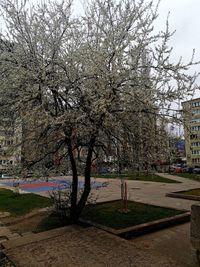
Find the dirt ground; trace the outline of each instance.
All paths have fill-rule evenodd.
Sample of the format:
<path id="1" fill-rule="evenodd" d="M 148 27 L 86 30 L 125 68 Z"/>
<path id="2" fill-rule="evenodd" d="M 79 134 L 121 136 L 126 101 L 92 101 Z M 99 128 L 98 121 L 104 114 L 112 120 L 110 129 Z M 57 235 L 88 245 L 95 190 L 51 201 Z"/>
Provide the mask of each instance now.
<path id="1" fill-rule="evenodd" d="M 1 223 L 6 226 L 13 232 L 15 232 L 21 234 L 27 232 L 32 232 L 36 227 L 48 214 L 48 212 L 38 212 L 38 214 L 36 209 L 35 211 L 30 213 L 26 216 L 22 217 L 11 217 L 13 216 L 6 217 L 1 219 Z"/>

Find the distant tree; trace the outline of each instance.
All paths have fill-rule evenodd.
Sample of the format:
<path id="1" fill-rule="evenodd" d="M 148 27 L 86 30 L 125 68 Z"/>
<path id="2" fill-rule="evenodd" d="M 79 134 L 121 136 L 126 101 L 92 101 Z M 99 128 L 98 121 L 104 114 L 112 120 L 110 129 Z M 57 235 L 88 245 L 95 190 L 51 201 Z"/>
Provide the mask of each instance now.
<path id="1" fill-rule="evenodd" d="M 0 89 L 0 96 L 20 118 L 26 128 L 34 132 L 39 128 L 38 144 L 42 145 L 42 140 L 51 140 L 48 153 L 39 152 L 29 165 L 33 164 L 66 147 L 72 170 L 72 188 L 70 214 L 73 221 L 77 221 L 85 205 L 91 189 L 91 170 L 92 162 L 97 155 L 97 148 L 103 148 L 104 136 L 115 134 L 131 125 L 138 127 L 134 120 L 135 116 L 159 113 L 158 108 L 163 112 L 167 105 L 166 113 L 169 111 L 169 103 L 190 93 L 195 89 L 195 81 L 196 75 L 190 75 L 186 72 L 193 63 L 193 59 L 185 65 L 181 60 L 174 64 L 170 59 L 172 49 L 167 45 L 171 36 L 167 22 L 165 32 L 161 31 L 155 34 L 153 24 L 157 17 L 157 5 L 150 1 L 123 0 L 119 1 L 109 0 L 97 0 L 88 2 L 85 12 L 80 18 L 72 15 L 72 1 L 50 1 L 36 6 L 28 5 L 28 1 L 2 0 L 1 7 L 7 27 L 6 33 L 0 37 L 4 43 L 10 43 L 14 44 L 12 51 L 3 50 L 0 56 L 0 74 L 2 78 Z M 78 198 L 78 176 L 76 156 L 75 151 L 79 151 L 84 148 L 84 175 L 85 183 L 82 195 Z"/>

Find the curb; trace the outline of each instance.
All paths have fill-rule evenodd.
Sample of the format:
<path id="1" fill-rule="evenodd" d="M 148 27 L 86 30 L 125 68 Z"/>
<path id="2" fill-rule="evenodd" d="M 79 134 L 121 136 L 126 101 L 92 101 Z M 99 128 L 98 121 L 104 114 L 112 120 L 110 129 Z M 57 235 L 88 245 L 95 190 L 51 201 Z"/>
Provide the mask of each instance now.
<path id="1" fill-rule="evenodd" d="M 182 210 L 178 210 L 183 212 L 184 213 L 173 216 L 161 219 L 146 223 L 141 224 L 134 226 L 128 227 L 121 229 L 117 230 L 113 228 L 105 226 L 101 224 L 95 223 L 91 221 L 80 218 L 79 221 L 84 224 L 89 226 L 93 226 L 97 228 L 99 228 L 113 234 L 123 238 L 128 239 L 149 233 L 179 224 L 183 223 L 188 222 L 190 221 L 191 213 L 190 211 Z M 115 199 L 114 201 L 110 201 L 106 202 L 98 203 L 99 204 L 117 201 Z M 179 209 L 174 209 L 177 210 Z"/>
<path id="2" fill-rule="evenodd" d="M 167 197 L 170 197 L 184 199 L 191 200 L 200 201 L 200 196 L 190 195 L 183 194 L 186 190 L 182 191 L 180 191 L 169 193 L 166 194 Z M 196 189 L 198 188 L 193 188 Z M 192 190 L 191 188 L 190 190 Z"/>

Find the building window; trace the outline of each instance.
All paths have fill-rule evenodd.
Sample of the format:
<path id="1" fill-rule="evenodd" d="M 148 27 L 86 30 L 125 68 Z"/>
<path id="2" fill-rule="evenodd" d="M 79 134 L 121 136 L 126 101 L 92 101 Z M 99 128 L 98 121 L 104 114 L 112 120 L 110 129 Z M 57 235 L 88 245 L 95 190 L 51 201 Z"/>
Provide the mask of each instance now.
<path id="1" fill-rule="evenodd" d="M 200 106 L 200 102 L 195 102 L 191 103 L 192 108 L 193 107 L 197 107 Z"/>
<path id="2" fill-rule="evenodd" d="M 192 142 L 191 145 L 191 147 L 200 147 L 200 142 Z"/>
<path id="3" fill-rule="evenodd" d="M 193 139 L 197 139 L 198 138 L 197 134 L 194 134 L 190 135 L 190 137 L 191 141 Z"/>
<path id="4" fill-rule="evenodd" d="M 200 150 L 193 150 L 192 153 L 194 155 L 200 155 Z"/>
<path id="5" fill-rule="evenodd" d="M 195 114 L 200 114 L 200 109 L 196 109 L 192 110 L 192 113 Z"/>
<path id="6" fill-rule="evenodd" d="M 200 126 L 191 126 L 190 129 L 192 131 L 200 131 Z"/>
<path id="7" fill-rule="evenodd" d="M 193 158 L 192 161 L 192 163 L 200 163 L 200 158 Z"/>
<path id="8" fill-rule="evenodd" d="M 191 118 L 190 123 L 195 123 L 200 122 L 200 118 L 195 118 L 197 119 L 192 119 Z"/>

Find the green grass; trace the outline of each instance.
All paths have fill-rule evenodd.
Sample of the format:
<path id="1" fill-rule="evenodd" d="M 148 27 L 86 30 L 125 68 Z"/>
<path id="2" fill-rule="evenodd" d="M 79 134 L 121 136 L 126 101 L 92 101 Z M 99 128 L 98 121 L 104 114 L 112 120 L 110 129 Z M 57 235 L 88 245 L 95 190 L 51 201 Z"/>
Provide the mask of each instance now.
<path id="1" fill-rule="evenodd" d="M 193 180 L 198 181 L 200 182 L 200 174 L 196 174 L 192 173 L 191 174 L 187 173 L 176 173 L 178 174 L 174 174 L 181 177 L 186 178 Z"/>
<path id="2" fill-rule="evenodd" d="M 120 210 L 122 207 L 121 201 L 115 201 L 96 205 L 89 205 L 85 207 L 81 218 L 96 223 L 109 227 L 116 229 L 120 229 L 145 223 L 160 219 L 169 217 L 183 213 L 182 211 L 150 205 L 132 201 L 128 201 L 128 206 L 129 212 L 126 214 L 121 213 Z M 55 214 L 51 214 L 43 219 L 40 223 L 34 230 L 34 232 L 40 232 L 45 231 L 56 228 L 72 224 L 69 218 L 64 219 Z"/>
<path id="3" fill-rule="evenodd" d="M 154 174 L 139 174 L 130 173 L 126 174 L 119 174 L 121 175 L 115 174 L 111 174 L 97 175 L 99 174 L 92 175 L 92 177 L 101 178 L 106 178 L 110 179 L 121 178 L 129 180 L 146 181 L 156 182 L 167 183 L 178 183 L 180 182 L 170 179 L 161 177 L 161 176 Z"/>
<path id="4" fill-rule="evenodd" d="M 178 211 L 173 209 L 159 207 L 131 201 L 128 202 L 128 208 L 131 212 L 124 214 L 119 211 L 122 206 L 121 201 L 116 201 L 112 202 L 90 206 L 85 207 L 82 217 L 87 220 L 109 227 L 116 229 L 122 229 L 128 227 L 137 225 L 172 216 L 177 215 L 182 213 L 182 211 Z"/>
<path id="5" fill-rule="evenodd" d="M 10 190 L 4 189 L 0 189 L 0 211 L 10 212 L 12 216 L 17 216 L 24 215 L 28 213 L 32 210 L 36 208 L 43 208 L 51 205 L 51 200 L 48 198 L 33 194 L 17 194 L 13 192 Z"/>
<path id="6" fill-rule="evenodd" d="M 200 198 L 200 188 L 196 188 L 198 189 L 193 189 L 185 191 L 179 192 L 179 194 L 189 195 L 194 196 L 199 196 Z"/>
<path id="7" fill-rule="evenodd" d="M 36 233 L 45 231 L 57 228 L 66 226 L 71 224 L 71 222 L 69 218 L 64 218 L 66 219 L 61 218 L 56 214 L 50 214 L 50 215 L 44 218 L 37 226 L 37 227 L 32 231 Z"/>

